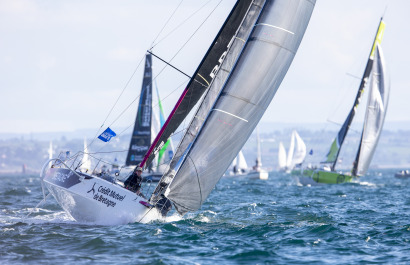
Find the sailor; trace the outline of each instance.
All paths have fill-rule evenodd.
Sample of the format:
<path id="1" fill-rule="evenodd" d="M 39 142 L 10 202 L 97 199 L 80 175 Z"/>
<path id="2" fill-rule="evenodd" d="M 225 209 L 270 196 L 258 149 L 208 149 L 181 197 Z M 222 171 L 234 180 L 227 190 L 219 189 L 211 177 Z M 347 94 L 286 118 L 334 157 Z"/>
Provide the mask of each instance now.
<path id="1" fill-rule="evenodd" d="M 124 183 L 125 188 L 137 193 L 138 194 L 140 194 L 140 190 L 142 181 L 142 167 L 138 167 L 140 166 L 136 167 L 132 174 L 130 175 Z"/>

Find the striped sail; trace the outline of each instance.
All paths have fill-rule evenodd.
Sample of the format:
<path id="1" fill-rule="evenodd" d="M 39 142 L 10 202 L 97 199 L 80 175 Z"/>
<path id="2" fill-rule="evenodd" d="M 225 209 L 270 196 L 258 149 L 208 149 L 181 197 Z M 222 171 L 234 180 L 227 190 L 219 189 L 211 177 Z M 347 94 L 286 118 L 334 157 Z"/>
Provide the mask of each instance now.
<path id="1" fill-rule="evenodd" d="M 299 46 L 311 16 L 316 0 L 289 0 L 265 1 L 261 0 L 253 2 L 249 16 L 256 12 L 259 16 L 256 22 L 249 24 L 242 24 L 252 29 L 239 56 L 234 52 L 228 53 L 224 62 L 229 60 L 236 61 L 215 102 L 209 102 L 211 109 L 193 142 L 189 143 L 175 166 L 176 173 L 174 177 L 170 175 L 171 180 L 166 189 L 164 195 L 171 200 L 180 214 L 196 210 L 200 207 L 229 166 L 236 155 L 245 143 L 256 126 L 273 98 L 289 67 Z M 214 80 L 219 80 L 218 75 L 226 74 L 224 70 L 219 70 Z M 231 56 L 239 59 L 230 59 Z"/>

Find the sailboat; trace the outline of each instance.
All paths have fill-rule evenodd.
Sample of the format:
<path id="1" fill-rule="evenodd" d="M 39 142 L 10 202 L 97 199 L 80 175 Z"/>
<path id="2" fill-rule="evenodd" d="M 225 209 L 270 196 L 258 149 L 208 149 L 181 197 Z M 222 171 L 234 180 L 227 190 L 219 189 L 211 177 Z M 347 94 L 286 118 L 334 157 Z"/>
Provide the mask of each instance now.
<path id="1" fill-rule="evenodd" d="M 242 151 L 239 151 L 238 155 L 235 158 L 232 163 L 232 174 L 230 174 L 234 176 L 241 175 L 245 174 L 248 168 L 248 166 Z"/>
<path id="2" fill-rule="evenodd" d="M 390 86 L 386 73 L 386 69 L 381 47 L 381 42 L 385 27 L 383 19 L 381 18 L 377 31 L 370 53 L 365 70 L 358 89 L 354 103 L 350 111 L 337 136 L 334 140 L 326 157 L 326 159 L 323 163 L 327 165 L 321 169 L 315 169 L 311 168 L 298 171 L 303 176 L 299 177 L 301 184 L 313 184 L 320 183 L 335 184 L 339 183 L 350 182 L 355 178 L 364 175 L 367 171 L 376 148 L 382 129 L 388 105 Z M 353 167 L 350 173 L 337 172 L 335 168 L 341 148 L 354 117 L 364 89 L 369 78 L 370 78 L 369 93 L 361 137 L 356 157 L 353 163 Z"/>
<path id="3" fill-rule="evenodd" d="M 163 124 L 164 114 L 159 94 L 158 88 L 156 85 L 156 90 L 157 94 L 159 111 L 159 118 L 153 108 L 152 99 L 152 87 L 153 82 L 152 73 L 152 55 L 148 52 L 145 57 L 145 65 L 139 103 L 133 131 L 126 159 L 125 166 L 133 168 L 140 164 L 149 148 L 154 138 L 157 134 Z M 173 154 L 173 145 L 170 138 L 160 150 L 156 160 L 153 161 L 148 167 L 148 171 L 142 175 L 144 181 L 158 182 L 162 178 L 163 169 L 162 165 L 165 164 L 165 160 L 166 156 L 163 154 L 168 154 L 168 162 Z"/>
<path id="4" fill-rule="evenodd" d="M 282 142 L 279 143 L 278 160 L 279 170 L 288 172 L 289 173 L 296 167 L 300 166 L 303 163 L 306 156 L 306 146 L 304 142 L 296 130 L 292 130 L 291 139 L 287 157 L 286 155 L 286 151 L 284 147 Z"/>
<path id="5" fill-rule="evenodd" d="M 43 167 L 41 175 L 42 183 L 51 193 L 64 210 L 77 221 L 104 223 L 111 221 L 116 223 L 147 222 L 167 215 L 172 209 L 181 215 L 199 209 L 249 137 L 272 100 L 291 64 L 305 32 L 315 5 L 315 0 L 250 0 L 237 2 L 204 57 L 139 166 L 147 168 L 172 134 L 178 127 L 195 105 L 199 105 L 167 169 L 151 196 L 145 190 L 134 192 L 126 189 L 117 181 L 110 182 L 97 177 L 74 170 L 65 163 L 63 167 L 51 168 Z"/>
<path id="6" fill-rule="evenodd" d="M 261 179 L 265 180 L 268 179 L 269 175 L 268 171 L 262 168 L 261 150 L 260 143 L 260 139 L 258 129 L 256 129 L 257 152 L 257 157 L 255 161 L 255 165 L 252 168 L 247 174 L 246 176 L 253 179 Z"/>

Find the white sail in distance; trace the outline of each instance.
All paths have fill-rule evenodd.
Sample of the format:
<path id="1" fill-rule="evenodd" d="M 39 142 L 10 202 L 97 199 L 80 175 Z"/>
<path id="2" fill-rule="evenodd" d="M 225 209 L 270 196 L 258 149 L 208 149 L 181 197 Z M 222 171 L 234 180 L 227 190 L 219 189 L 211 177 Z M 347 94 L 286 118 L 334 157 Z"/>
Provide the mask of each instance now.
<path id="1" fill-rule="evenodd" d="M 293 155 L 292 161 L 290 166 L 292 169 L 295 165 L 300 164 L 303 162 L 306 156 L 306 146 L 304 142 L 297 132 L 295 131 L 294 130 L 295 145 L 295 149 Z"/>
<path id="2" fill-rule="evenodd" d="M 84 138 L 84 143 L 83 156 L 81 161 L 80 170 L 83 172 L 89 172 L 87 171 L 91 170 L 91 160 L 89 156 L 89 152 L 88 151 L 86 138 Z"/>

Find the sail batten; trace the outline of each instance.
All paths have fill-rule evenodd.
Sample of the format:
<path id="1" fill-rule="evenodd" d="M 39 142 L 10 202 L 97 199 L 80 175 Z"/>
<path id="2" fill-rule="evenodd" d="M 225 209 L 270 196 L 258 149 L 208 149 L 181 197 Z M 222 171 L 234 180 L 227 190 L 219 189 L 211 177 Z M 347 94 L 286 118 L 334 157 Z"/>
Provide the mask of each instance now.
<path id="1" fill-rule="evenodd" d="M 233 68 L 228 77 L 224 76 L 224 72 L 219 70 L 210 87 L 223 85 L 222 90 L 215 99 L 208 102 L 212 109 L 224 110 L 205 112 L 206 120 L 199 128 L 193 127 L 196 135 L 186 148 L 182 147 L 184 157 L 178 167 L 172 173 L 176 176 L 169 175 L 172 180 L 167 188 L 167 198 L 171 200 L 179 213 L 181 214 L 198 209 L 207 197 L 251 134 L 274 96 L 292 61 L 304 34 L 314 7 L 313 1 L 299 0 L 284 0 L 270 1 L 256 0 L 247 17 L 253 23 L 245 22 L 242 26 L 244 31 L 251 31 L 244 46 L 237 50 L 231 48 L 222 64 Z M 294 32 L 294 35 L 272 27 L 254 27 L 256 23 L 263 24 L 276 25 Z M 225 113 L 229 113 L 249 121 L 245 123 L 233 116 Z M 258 39 L 265 39 L 268 41 L 262 41 Z M 191 133 L 188 128 L 187 134 Z M 271 43 L 280 43 L 276 45 Z"/>

